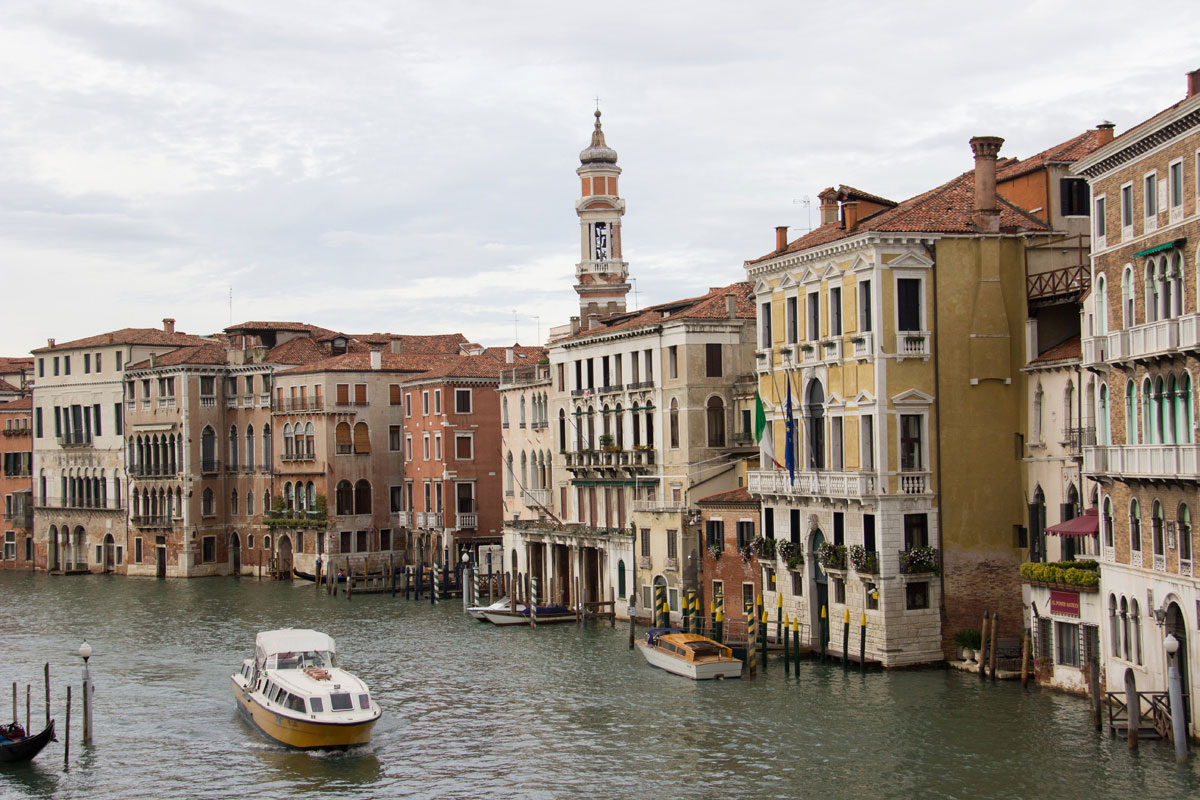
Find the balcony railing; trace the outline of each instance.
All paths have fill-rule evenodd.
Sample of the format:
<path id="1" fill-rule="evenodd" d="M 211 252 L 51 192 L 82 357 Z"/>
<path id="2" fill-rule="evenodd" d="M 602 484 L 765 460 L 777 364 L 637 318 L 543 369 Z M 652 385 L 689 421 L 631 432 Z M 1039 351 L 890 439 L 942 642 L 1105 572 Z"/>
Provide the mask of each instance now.
<path id="1" fill-rule="evenodd" d="M 176 401 L 174 396 L 159 396 L 157 406 L 160 408 L 175 408 Z"/>
<path id="2" fill-rule="evenodd" d="M 269 407 L 271 403 L 271 396 L 270 392 L 264 392 L 259 394 L 259 405 L 262 407 Z"/>
<path id="3" fill-rule="evenodd" d="M 226 407 L 230 409 L 236 409 L 238 406 L 238 400 L 237 395 L 226 397 Z"/>
<path id="4" fill-rule="evenodd" d="M 621 392 L 624 390 L 624 386 L 619 383 L 615 383 L 617 384 L 602 385 L 599 390 L 599 394 L 613 394 Z"/>
<path id="5" fill-rule="evenodd" d="M 417 512 L 417 527 L 425 529 L 439 529 L 442 527 L 441 520 L 442 514 L 435 512 Z"/>
<path id="6" fill-rule="evenodd" d="M 681 513 L 686 511 L 686 506 L 679 501 L 674 501 L 668 498 L 657 498 L 653 499 L 638 499 L 633 502 L 633 512 L 659 513 Z"/>
<path id="7" fill-rule="evenodd" d="M 206 396 L 202 395 L 199 399 L 201 408 L 211 408 L 216 406 L 216 396 Z"/>
<path id="8" fill-rule="evenodd" d="M 468 529 L 474 529 L 478 527 L 478 514 L 474 513 L 456 513 L 457 529 L 461 530 Z"/>
<path id="9" fill-rule="evenodd" d="M 798 346 L 800 352 L 798 358 L 794 350 L 792 356 L 798 363 L 807 364 L 815 364 L 821 361 L 822 357 L 819 347 L 819 343 L 809 341 Z"/>
<path id="10" fill-rule="evenodd" d="M 874 336 L 872 331 L 856 333 L 851 340 L 853 349 L 852 352 L 854 358 L 866 358 L 872 356 L 874 352 Z"/>
<path id="11" fill-rule="evenodd" d="M 391 512 L 394 519 L 394 524 L 400 527 L 408 527 L 410 524 L 410 514 L 406 511 Z"/>
<path id="12" fill-rule="evenodd" d="M 626 389 L 630 391 L 649 389 L 654 388 L 655 384 L 654 380 L 643 381 L 630 383 L 626 385 Z"/>
<path id="13" fill-rule="evenodd" d="M 1200 480 L 1200 444 L 1156 444 L 1152 445 L 1106 445 L 1085 447 L 1083 470 L 1088 474 L 1154 479 L 1186 478 L 1192 480 Z"/>
<path id="14" fill-rule="evenodd" d="M 930 347 L 931 333 L 922 331 L 901 331 L 896 333 L 896 354 L 899 359 L 914 357 L 929 357 L 931 353 Z"/>
<path id="15" fill-rule="evenodd" d="M 315 454 L 312 452 L 300 452 L 286 453 L 280 457 L 283 462 L 306 461 L 311 461 L 315 460 Z"/>
<path id="16" fill-rule="evenodd" d="M 1067 443 L 1070 453 L 1077 456 L 1082 454 L 1085 447 L 1096 446 L 1095 427 L 1077 427 L 1066 430 L 1067 436 Z"/>
<path id="17" fill-rule="evenodd" d="M 14 527 L 27 529 L 32 527 L 33 512 L 31 507 L 23 509 L 16 509 L 11 512 L 5 511 L 4 517 L 5 522 L 10 524 Z"/>
<path id="18" fill-rule="evenodd" d="M 828 363 L 838 363 L 842 361 L 843 344 L 840 334 L 839 336 L 827 339 L 822 342 L 822 359 Z"/>
<path id="19" fill-rule="evenodd" d="M 929 483 L 930 473 L 926 472 L 907 472 L 903 471 L 898 474 L 899 490 L 899 494 L 925 494 L 930 492 L 930 488 Z"/>
<path id="20" fill-rule="evenodd" d="M 84 447 L 92 445 L 92 433 L 89 431 L 68 431 L 58 437 L 58 442 L 61 447 Z"/>
<path id="21" fill-rule="evenodd" d="M 1127 329 L 1129 340 L 1129 358 L 1137 358 L 1156 357 L 1177 351 L 1179 344 L 1179 319 L 1171 318 L 1137 326 Z M 1110 349 L 1109 360 L 1115 359 Z"/>
<path id="22" fill-rule="evenodd" d="M 1077 296 L 1089 288 L 1090 280 L 1090 272 L 1085 266 L 1078 265 L 1034 274 L 1027 276 L 1027 300 L 1045 300 L 1057 297 Z"/>
<path id="23" fill-rule="evenodd" d="M 899 570 L 902 574 L 914 574 L 937 573 L 938 549 L 921 547 L 899 552 L 898 556 Z"/>
<path id="24" fill-rule="evenodd" d="M 276 411 L 287 412 L 310 411 L 319 411 L 323 410 L 323 400 L 319 398 L 305 398 L 299 399 L 285 398 L 282 402 L 281 407 L 275 409 Z"/>
<path id="25" fill-rule="evenodd" d="M 201 466 L 201 474 L 217 474 L 220 470 L 220 461 L 216 459 L 202 459 Z"/>
<path id="26" fill-rule="evenodd" d="M 139 464 L 129 467 L 129 473 L 132 477 L 139 478 L 149 478 L 176 477 L 179 473 L 178 469 L 173 469 L 168 465 Z"/>
<path id="27" fill-rule="evenodd" d="M 144 528 L 157 527 L 171 527 L 172 521 L 169 515 L 163 515 L 143 515 L 133 516 L 131 521 L 135 526 Z"/>
<path id="28" fill-rule="evenodd" d="M 760 495 L 859 498 L 877 495 L 877 475 L 870 473 L 797 471 L 794 483 L 790 482 L 788 472 L 780 470 L 756 470 L 748 472 L 748 489 L 751 493 Z"/>
<path id="29" fill-rule="evenodd" d="M 527 489 L 522 492 L 523 501 L 526 505 L 533 506 L 546 506 L 550 504 L 551 490 L 547 489 Z"/>
<path id="30" fill-rule="evenodd" d="M 642 470 L 657 463 L 654 449 L 636 448 L 632 450 L 584 450 L 564 453 L 567 469 L 587 470 L 592 469 L 615 469 L 624 468 L 634 470 Z"/>

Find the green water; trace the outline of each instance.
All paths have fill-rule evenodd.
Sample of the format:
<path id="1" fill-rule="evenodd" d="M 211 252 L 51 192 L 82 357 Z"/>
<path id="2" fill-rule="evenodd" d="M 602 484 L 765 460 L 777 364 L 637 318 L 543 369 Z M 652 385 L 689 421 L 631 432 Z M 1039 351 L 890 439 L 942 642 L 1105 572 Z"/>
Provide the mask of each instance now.
<path id="1" fill-rule="evenodd" d="M 34 727 L 42 718 L 42 663 L 52 663 L 52 711 L 62 732 L 66 684 L 81 683 L 80 641 L 92 643 L 96 738 L 91 747 L 80 744 L 80 706 L 72 712 L 71 769 L 63 771 L 63 744 L 52 744 L 29 766 L 0 765 L 0 798 L 342 798 L 560 798 L 882 797 L 1184 797 L 1200 795 L 1200 752 L 1187 767 L 1176 767 L 1169 743 L 1146 742 L 1138 755 L 1091 727 L 1085 702 L 1046 691 L 1023 692 L 1017 684 L 981 685 L 976 677 L 943 670 L 858 674 L 805 661 L 799 678 L 785 678 L 781 662 L 772 661 L 767 677 L 697 684 L 650 668 L 627 645 L 627 629 L 590 624 L 499 629 L 467 618 L 457 600 L 437 606 L 381 596 L 328 597 L 309 585 L 226 579 L 159 581 L 102 576 L 64 577 L 0 573 L 1 719 L 10 716 L 11 682 L 20 682 L 20 718 L 24 721 L 24 685 L 34 684 Z M 370 747 L 334 755 L 291 752 L 268 742 L 236 714 L 228 677 L 250 653 L 256 631 L 286 626 L 313 627 L 336 637 L 341 663 L 369 682 L 384 711 Z"/>

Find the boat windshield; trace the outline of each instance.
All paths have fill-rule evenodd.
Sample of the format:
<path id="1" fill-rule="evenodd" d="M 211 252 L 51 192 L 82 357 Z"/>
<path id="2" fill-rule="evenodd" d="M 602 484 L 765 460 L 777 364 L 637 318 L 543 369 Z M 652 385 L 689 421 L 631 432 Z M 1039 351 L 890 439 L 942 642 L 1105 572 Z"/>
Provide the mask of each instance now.
<path id="1" fill-rule="evenodd" d="M 690 642 L 685 645 L 697 656 L 719 656 L 723 654 L 723 647 L 719 644 L 708 642 Z"/>
<path id="2" fill-rule="evenodd" d="M 336 658 L 334 654 L 328 651 L 321 651 L 312 650 L 308 651 L 286 652 L 272 655 L 268 659 L 266 668 L 283 670 L 292 669 L 302 669 L 308 667 L 323 669 L 328 669 L 336 666 Z"/>

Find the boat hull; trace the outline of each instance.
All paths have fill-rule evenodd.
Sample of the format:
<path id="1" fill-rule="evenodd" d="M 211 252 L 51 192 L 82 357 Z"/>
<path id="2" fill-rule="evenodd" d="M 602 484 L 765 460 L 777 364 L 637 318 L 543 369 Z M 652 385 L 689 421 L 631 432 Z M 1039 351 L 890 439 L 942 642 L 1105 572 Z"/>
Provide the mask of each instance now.
<path id="1" fill-rule="evenodd" d="M 530 625 L 530 616 L 525 613 L 517 613 L 509 611 L 496 611 L 484 610 L 483 615 L 486 620 L 496 625 L 501 626 Z M 540 625 L 573 622 L 578 620 L 573 612 L 566 614 L 539 614 L 536 618 L 536 624 Z"/>
<path id="2" fill-rule="evenodd" d="M 12 742 L 0 745 L 0 762 L 11 763 L 28 761 L 34 758 L 51 741 L 57 741 L 54 731 L 55 723 L 53 719 L 41 733 Z"/>
<path id="3" fill-rule="evenodd" d="M 234 679 L 233 690 L 240 712 L 246 717 L 267 737 L 286 746 L 299 749 L 341 749 L 369 742 L 378 717 L 358 723 L 349 724 L 309 721 L 281 715 L 260 705 L 251 693 L 243 689 Z"/>
<path id="4" fill-rule="evenodd" d="M 638 646 L 643 656 L 650 665 L 693 680 L 702 680 L 732 678 L 741 678 L 742 662 L 737 659 L 690 662 L 656 648 L 643 641 L 638 641 Z"/>

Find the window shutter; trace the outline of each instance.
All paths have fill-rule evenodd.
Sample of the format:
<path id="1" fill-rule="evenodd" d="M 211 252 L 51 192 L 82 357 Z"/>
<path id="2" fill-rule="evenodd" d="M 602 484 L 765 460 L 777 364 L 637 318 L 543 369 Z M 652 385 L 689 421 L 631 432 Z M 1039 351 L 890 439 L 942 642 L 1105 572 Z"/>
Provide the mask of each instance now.
<path id="1" fill-rule="evenodd" d="M 351 436 L 351 430 L 348 423 L 342 422 L 337 425 L 336 430 L 336 441 L 338 452 L 349 452 L 352 443 Z"/>
<path id="2" fill-rule="evenodd" d="M 370 452 L 369 431 L 367 424 L 363 422 L 358 422 L 354 428 L 354 453 L 366 454 Z"/>
<path id="3" fill-rule="evenodd" d="M 356 405 L 366 405 L 367 401 L 367 389 L 366 384 L 354 384 L 354 399 Z"/>
<path id="4" fill-rule="evenodd" d="M 338 405 L 349 405 L 349 384 L 336 384 L 336 401 Z"/>
<path id="5" fill-rule="evenodd" d="M 401 398 L 401 387 L 396 384 L 389 385 L 390 405 L 400 405 L 402 401 Z"/>

